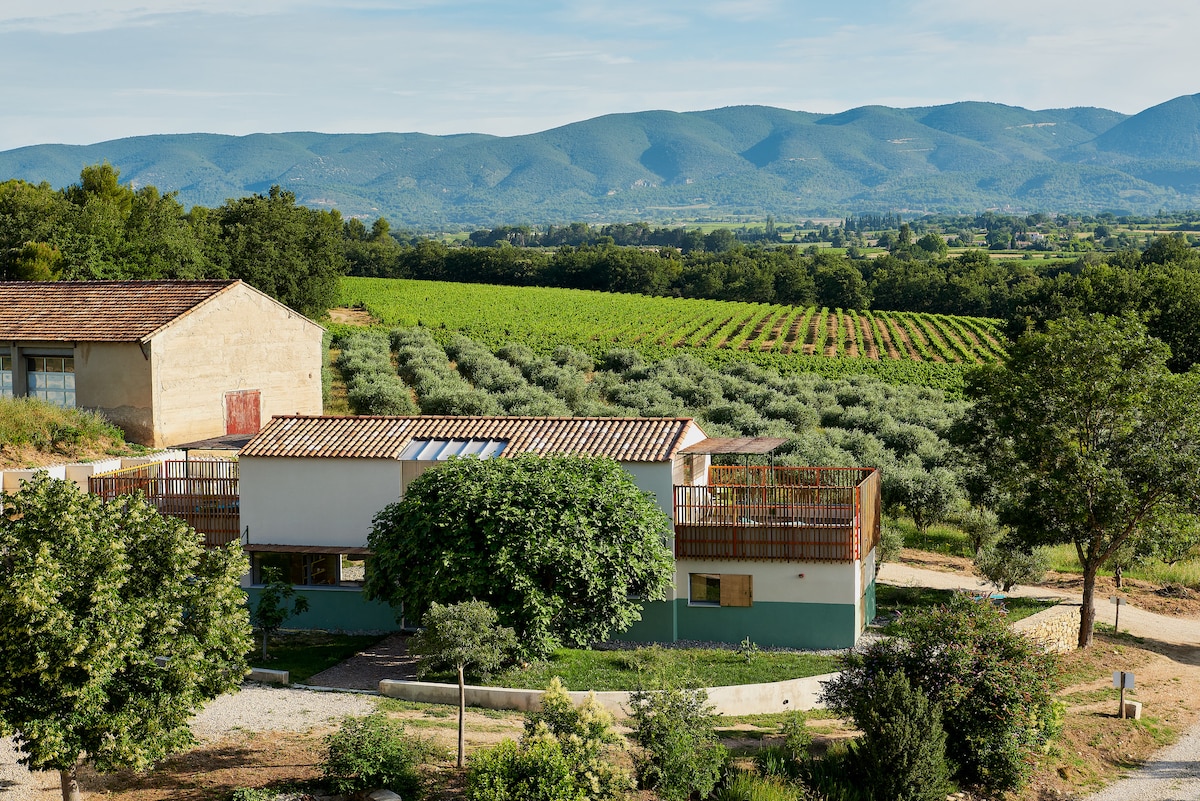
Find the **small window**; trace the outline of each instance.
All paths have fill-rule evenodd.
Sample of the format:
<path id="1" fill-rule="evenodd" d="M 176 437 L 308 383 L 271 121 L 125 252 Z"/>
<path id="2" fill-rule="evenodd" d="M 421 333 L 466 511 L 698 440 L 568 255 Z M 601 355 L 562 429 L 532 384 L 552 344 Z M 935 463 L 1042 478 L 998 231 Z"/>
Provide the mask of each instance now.
<path id="1" fill-rule="evenodd" d="M 696 606 L 707 606 L 748 607 L 752 605 L 752 576 L 740 574 L 718 574 L 694 573 L 689 576 L 690 593 L 689 604 Z"/>
<path id="2" fill-rule="evenodd" d="M 297 586 L 319 586 L 362 587 L 365 581 L 365 556 L 361 554 L 313 554 L 257 552 L 252 555 L 251 581 L 256 585 L 265 584 L 265 569 L 274 568 L 283 579 Z"/>

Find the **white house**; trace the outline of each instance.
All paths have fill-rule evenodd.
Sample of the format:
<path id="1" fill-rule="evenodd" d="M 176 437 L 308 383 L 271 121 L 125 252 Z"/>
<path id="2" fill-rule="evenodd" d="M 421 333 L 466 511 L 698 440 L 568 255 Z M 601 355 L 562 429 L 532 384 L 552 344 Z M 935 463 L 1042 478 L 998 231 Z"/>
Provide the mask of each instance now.
<path id="1" fill-rule="evenodd" d="M 307 595 L 311 609 L 297 625 L 338 629 L 393 629 L 399 626 L 390 608 L 361 598 L 363 566 L 373 515 L 402 496 L 412 479 L 451 456 L 503 458 L 525 453 L 599 456 L 613 459 L 631 474 L 639 487 L 653 495 L 672 523 L 663 533 L 676 555 L 676 580 L 667 601 L 647 603 L 642 620 L 622 637 L 642 641 L 706 640 L 736 642 L 748 636 L 760 645 L 831 648 L 852 646 L 874 611 L 874 550 L 879 538 L 878 472 L 872 469 L 711 466 L 714 455 L 728 460 L 770 453 L 782 439 L 709 439 L 690 418 L 370 417 L 276 416 L 240 452 L 240 523 L 253 566 L 246 585 L 253 596 L 265 566 L 275 566 Z"/>

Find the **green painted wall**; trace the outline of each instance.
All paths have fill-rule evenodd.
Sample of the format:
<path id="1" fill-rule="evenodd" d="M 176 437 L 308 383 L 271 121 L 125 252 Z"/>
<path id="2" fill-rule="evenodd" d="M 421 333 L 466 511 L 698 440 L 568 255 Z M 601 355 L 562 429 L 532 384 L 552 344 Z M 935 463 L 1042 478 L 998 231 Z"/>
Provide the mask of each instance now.
<path id="1" fill-rule="evenodd" d="M 715 607 L 689 606 L 685 599 L 677 600 L 678 639 L 738 643 L 748 637 L 759 646 L 816 649 L 850 648 L 855 642 L 855 605 L 845 604 L 755 602 L 751 607 Z"/>
<path id="2" fill-rule="evenodd" d="M 625 632 L 615 635 L 612 639 L 627 642 L 672 642 L 677 641 L 675 609 L 674 602 L 667 601 L 646 602 L 641 613 L 642 619 Z"/>
<path id="3" fill-rule="evenodd" d="M 737 643 L 748 637 L 759 646 L 816 649 L 849 648 L 855 641 L 855 606 L 847 604 L 756 602 L 750 607 L 711 607 L 689 606 L 685 598 L 672 602 L 658 602 L 646 605 L 642 620 L 625 633 L 615 636 L 616 640 L 631 642 L 673 642 L 679 640 L 692 640 Z M 868 588 L 867 599 L 868 611 L 874 615 L 874 582 Z"/>
<path id="4" fill-rule="evenodd" d="M 871 580 L 867 586 L 864 593 L 865 603 L 865 622 L 868 623 L 874 619 L 877 613 L 876 598 L 876 585 L 875 578 L 873 575 Z"/>
<path id="5" fill-rule="evenodd" d="M 297 593 L 308 599 L 309 611 L 288 619 L 283 626 L 287 628 L 358 632 L 394 631 L 400 628 L 395 615 L 390 606 L 381 602 L 366 600 L 360 591 L 352 589 L 320 589 L 296 587 Z M 251 608 L 257 603 L 261 588 L 245 588 Z"/>

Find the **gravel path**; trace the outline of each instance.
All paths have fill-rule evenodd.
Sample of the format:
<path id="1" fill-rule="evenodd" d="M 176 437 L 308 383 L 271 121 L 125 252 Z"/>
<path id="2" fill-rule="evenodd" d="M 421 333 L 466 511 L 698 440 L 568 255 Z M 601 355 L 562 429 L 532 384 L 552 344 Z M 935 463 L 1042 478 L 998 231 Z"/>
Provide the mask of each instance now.
<path id="1" fill-rule="evenodd" d="M 310 677 L 306 684 L 311 686 L 378 691 L 380 681 L 384 679 L 414 679 L 416 675 L 416 659 L 408 654 L 406 648 L 407 636 L 395 633 L 337 665 Z"/>
<path id="2" fill-rule="evenodd" d="M 1158 753 L 1141 768 L 1126 778 L 1119 780 L 1102 791 L 1087 797 L 1087 801 L 1200 801 L 1200 726 L 1192 730 L 1176 744 Z"/>
<path id="3" fill-rule="evenodd" d="M 216 699 L 193 719 L 192 731 L 202 743 L 217 741 L 240 731 L 306 731 L 316 727 L 330 726 L 345 715 L 366 715 L 375 709 L 373 697 L 356 694 L 320 692 L 247 684 L 238 693 L 224 695 Z M 1 738 L 0 743 L 0 798 L 4 801 L 55 801 L 60 798 L 58 773 L 34 773 L 17 763 L 18 754 L 10 738 Z"/>

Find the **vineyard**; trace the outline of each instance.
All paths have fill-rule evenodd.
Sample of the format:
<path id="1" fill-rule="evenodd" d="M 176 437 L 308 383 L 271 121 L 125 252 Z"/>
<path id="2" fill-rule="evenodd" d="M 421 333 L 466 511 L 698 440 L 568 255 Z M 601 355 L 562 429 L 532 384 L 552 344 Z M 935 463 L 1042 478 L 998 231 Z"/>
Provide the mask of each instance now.
<path id="1" fill-rule="evenodd" d="M 963 367 L 994 361 L 1004 355 L 1003 339 L 994 320 L 918 313 L 860 311 L 633 295 L 547 288 L 512 287 L 395 279 L 345 278 L 342 284 L 341 304 L 361 307 L 386 326 L 428 327 L 441 342 L 456 331 L 492 348 L 517 341 L 539 354 L 548 354 L 561 345 L 570 345 L 598 357 L 614 348 L 631 348 L 651 361 L 686 353 L 714 367 L 744 360 L 787 374 L 814 372 L 829 376 L 868 373 L 889 381 L 958 389 Z"/>

